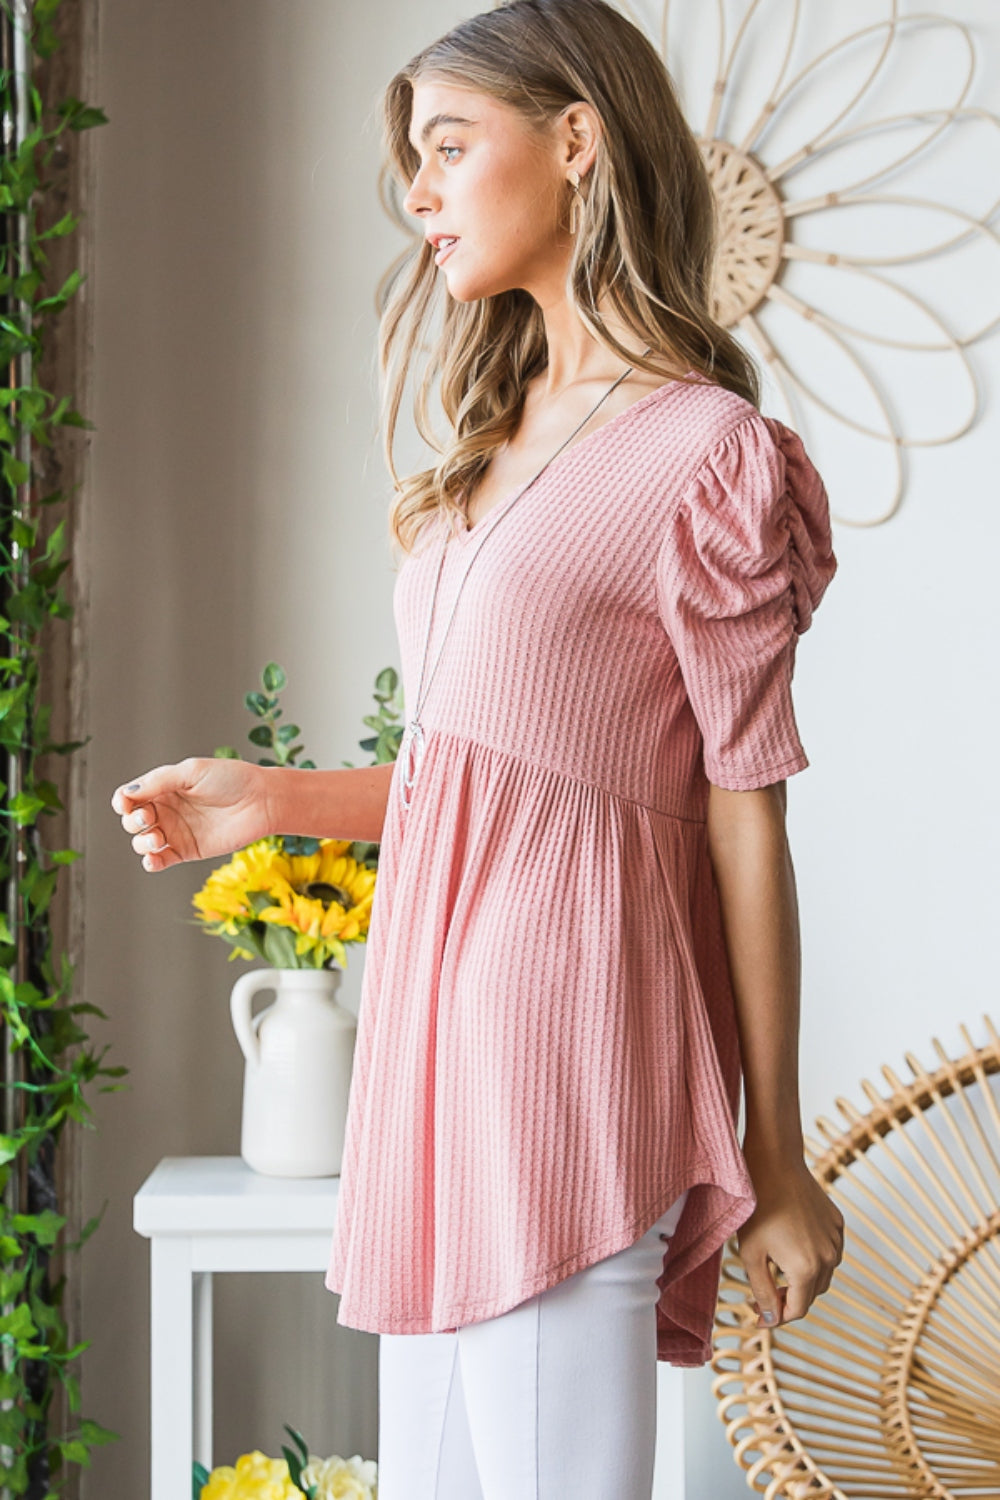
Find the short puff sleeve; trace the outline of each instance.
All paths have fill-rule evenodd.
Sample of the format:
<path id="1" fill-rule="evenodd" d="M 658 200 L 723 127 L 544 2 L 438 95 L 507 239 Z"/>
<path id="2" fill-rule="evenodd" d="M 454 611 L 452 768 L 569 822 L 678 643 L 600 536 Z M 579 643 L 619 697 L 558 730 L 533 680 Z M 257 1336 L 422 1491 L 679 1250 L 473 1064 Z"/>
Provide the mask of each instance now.
<path id="1" fill-rule="evenodd" d="M 795 648 L 836 570 L 827 492 L 798 435 L 777 419 L 762 417 L 756 410 L 738 423 L 708 454 L 672 515 L 657 558 L 657 593 L 659 614 L 677 655 L 686 690 L 704 742 L 704 769 L 709 782 L 738 791 L 764 786 L 805 768 L 809 763 L 798 736 L 791 695 Z"/>

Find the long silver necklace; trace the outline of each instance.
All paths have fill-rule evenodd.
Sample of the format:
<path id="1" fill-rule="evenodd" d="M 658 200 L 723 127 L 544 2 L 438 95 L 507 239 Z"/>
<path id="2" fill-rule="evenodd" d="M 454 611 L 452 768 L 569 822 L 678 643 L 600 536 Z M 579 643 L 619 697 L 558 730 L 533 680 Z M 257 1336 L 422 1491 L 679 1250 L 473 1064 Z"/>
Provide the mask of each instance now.
<path id="1" fill-rule="evenodd" d="M 423 685 L 437 596 L 445 558 L 451 534 L 446 537 L 441 550 L 427 625 L 420 675 L 413 715 L 406 724 L 398 751 L 400 765 L 399 790 L 402 807 L 408 809 L 412 800 L 412 793 L 425 749 L 425 735 L 419 716 L 433 682 L 452 624 L 462 590 L 477 557 L 499 523 L 537 480 L 548 466 L 591 418 L 603 403 L 634 368 L 630 366 L 616 379 L 591 410 L 528 482 L 501 509 L 472 556 L 461 579 L 426 689 Z"/>

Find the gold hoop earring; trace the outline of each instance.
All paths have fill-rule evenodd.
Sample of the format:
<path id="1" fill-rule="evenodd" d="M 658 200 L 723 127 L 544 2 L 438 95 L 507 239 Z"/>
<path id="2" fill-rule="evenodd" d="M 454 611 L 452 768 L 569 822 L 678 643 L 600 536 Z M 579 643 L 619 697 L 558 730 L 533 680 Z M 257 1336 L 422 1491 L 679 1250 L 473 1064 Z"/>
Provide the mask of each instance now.
<path id="1" fill-rule="evenodd" d="M 570 217 L 570 233 L 575 236 L 578 231 L 580 221 L 582 205 L 585 201 L 580 189 L 580 176 L 576 170 L 572 169 L 569 175 L 569 179 L 573 194 Z"/>

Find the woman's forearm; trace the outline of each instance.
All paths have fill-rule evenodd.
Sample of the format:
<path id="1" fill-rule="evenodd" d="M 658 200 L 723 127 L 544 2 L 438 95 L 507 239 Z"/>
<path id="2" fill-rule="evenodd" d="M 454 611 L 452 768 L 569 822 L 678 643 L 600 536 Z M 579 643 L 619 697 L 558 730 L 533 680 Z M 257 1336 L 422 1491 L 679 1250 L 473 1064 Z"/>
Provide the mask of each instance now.
<path id="1" fill-rule="evenodd" d="M 785 786 L 783 782 L 752 791 L 732 791 L 711 786 L 708 819 L 709 849 L 721 903 L 724 930 L 736 1006 L 744 1080 L 746 1115 L 744 1151 L 749 1163 L 753 1157 L 801 1162 L 803 1154 L 798 1075 L 800 948 L 796 887 L 785 827 Z"/>
<path id="2" fill-rule="evenodd" d="M 330 770 L 283 767 L 265 768 L 269 833 L 294 834 L 314 837 L 381 842 L 390 784 L 395 762 L 387 762 L 373 766 Z"/>

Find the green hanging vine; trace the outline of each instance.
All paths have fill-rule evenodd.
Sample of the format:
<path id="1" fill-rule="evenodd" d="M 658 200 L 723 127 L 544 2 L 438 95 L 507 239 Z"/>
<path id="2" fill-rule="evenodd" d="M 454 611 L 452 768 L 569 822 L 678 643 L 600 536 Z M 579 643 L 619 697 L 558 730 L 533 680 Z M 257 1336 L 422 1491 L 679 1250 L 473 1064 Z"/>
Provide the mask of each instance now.
<path id="1" fill-rule="evenodd" d="M 87 1012 L 104 1015 L 96 1006 L 70 1000 L 74 970 L 65 953 L 53 957 L 51 907 L 60 871 L 81 856 L 79 850 L 44 848 L 39 822 L 63 810 L 56 785 L 42 774 L 41 757 L 70 754 L 87 742 L 53 743 L 50 736 L 51 707 L 39 701 L 39 673 L 45 631 L 74 613 L 63 590 L 66 518 L 53 509 L 67 500 L 61 490 L 41 494 L 34 460 L 41 448 L 52 448 L 61 427 L 93 428 L 65 396 L 50 394 L 36 380 L 46 333 L 85 279 L 74 270 L 56 291 L 46 291 L 46 242 L 73 235 L 80 218 L 70 212 L 40 231 L 50 166 L 62 136 L 106 123 L 104 114 L 74 98 L 44 101 L 31 77 L 31 62 L 51 57 L 58 45 L 53 22 L 61 0 L 36 0 L 33 6 L 2 0 L 0 191 L 4 230 L 0 282 L 0 626 L 0 744 L 3 805 L 0 826 L 0 871 L 7 897 L 0 914 L 0 1000 L 4 1036 L 3 1125 L 0 1142 L 0 1491 L 37 1500 L 53 1500 L 66 1487 L 69 1465 L 88 1466 L 92 1448 L 119 1436 L 80 1416 L 80 1386 L 72 1368 L 88 1342 L 69 1346 L 61 1304 L 66 1276 L 53 1280 L 50 1263 L 57 1254 L 78 1249 L 98 1225 L 99 1214 L 71 1244 L 55 1198 L 55 1152 L 67 1120 L 92 1128 L 83 1090 L 100 1076 L 120 1076 L 126 1068 L 103 1066 L 79 1020 Z M 54 1433 L 56 1382 L 62 1385 L 72 1430 Z"/>

